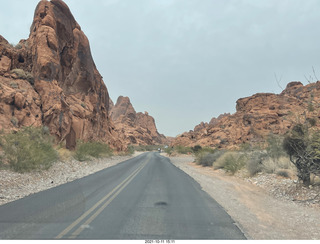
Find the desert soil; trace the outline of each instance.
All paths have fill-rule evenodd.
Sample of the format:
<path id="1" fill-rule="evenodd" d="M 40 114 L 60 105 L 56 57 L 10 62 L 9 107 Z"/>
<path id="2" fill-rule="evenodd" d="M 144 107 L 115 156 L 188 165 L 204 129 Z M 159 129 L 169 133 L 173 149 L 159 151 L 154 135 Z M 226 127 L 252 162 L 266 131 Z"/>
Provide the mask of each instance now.
<path id="1" fill-rule="evenodd" d="M 228 213 L 234 220 L 239 227 L 245 234 L 248 239 L 263 240 L 305 240 L 320 239 L 320 210 L 316 192 L 320 192 L 319 188 L 313 189 L 308 189 L 297 185 L 296 181 L 272 175 L 259 175 L 253 178 L 243 178 L 235 176 L 231 176 L 220 170 L 216 171 L 209 167 L 204 167 L 196 165 L 193 161 L 193 157 L 189 156 L 183 157 L 170 157 L 173 164 L 188 174 L 200 184 L 204 191 L 214 198 Z"/>

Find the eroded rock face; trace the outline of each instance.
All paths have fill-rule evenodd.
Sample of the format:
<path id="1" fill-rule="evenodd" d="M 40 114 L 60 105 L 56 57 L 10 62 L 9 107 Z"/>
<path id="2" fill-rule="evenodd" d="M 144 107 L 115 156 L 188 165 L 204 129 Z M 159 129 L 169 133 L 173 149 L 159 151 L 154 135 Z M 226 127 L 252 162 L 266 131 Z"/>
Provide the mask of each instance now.
<path id="1" fill-rule="evenodd" d="M 15 47 L 10 46 L 4 38 L 0 35 L 0 83 L 2 87 L 0 97 L 0 105 L 3 112 L 0 111 L 1 126 L 6 129 L 18 128 L 25 125 L 45 125 L 49 127 L 51 133 L 60 141 L 66 141 L 68 149 L 74 148 L 78 139 L 85 140 L 99 140 L 109 143 L 112 147 L 122 150 L 125 144 L 120 139 L 109 117 L 109 96 L 108 91 L 93 61 L 88 40 L 71 13 L 67 5 L 61 0 L 54 0 L 50 1 L 42 0 L 36 8 L 30 34 L 28 40 L 23 40 Z M 17 124 L 8 123 L 12 116 L 16 116 Z M 24 114 L 19 116 L 16 114 Z"/>
<path id="2" fill-rule="evenodd" d="M 231 149 L 236 148 L 240 145 L 247 142 L 253 144 L 265 141 L 266 136 L 271 133 L 276 134 L 283 134 L 287 132 L 300 116 L 301 120 L 305 118 L 310 119 L 319 117 L 320 87 L 320 82 L 315 83 L 304 86 L 299 82 L 291 82 L 281 94 L 263 93 L 259 93 L 249 97 L 238 99 L 236 106 L 236 113 L 232 114 L 225 114 L 217 118 L 213 118 L 209 123 L 202 123 L 196 127 L 193 131 L 187 132 L 175 138 L 172 144 L 176 145 L 193 146 L 197 145 Z"/>
<path id="3" fill-rule="evenodd" d="M 128 144 L 143 145 L 149 145 L 162 144 L 166 143 L 166 139 L 164 135 L 159 134 L 157 130 L 154 118 L 147 113 L 136 112 L 131 103 L 129 98 L 121 96 L 117 99 L 117 103 L 111 108 L 110 116 L 115 125 L 116 129 L 121 134 L 125 135 Z"/>

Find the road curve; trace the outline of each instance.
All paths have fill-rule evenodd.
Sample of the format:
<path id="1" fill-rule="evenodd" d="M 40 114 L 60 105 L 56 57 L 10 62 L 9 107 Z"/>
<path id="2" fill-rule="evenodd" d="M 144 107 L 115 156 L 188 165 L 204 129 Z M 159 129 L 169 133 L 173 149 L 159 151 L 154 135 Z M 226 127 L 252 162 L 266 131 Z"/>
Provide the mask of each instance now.
<path id="1" fill-rule="evenodd" d="M 114 239 L 125 240 L 135 239 L 150 240 L 190 240 L 195 239 L 199 240 L 224 239 L 245 239 L 245 237 L 231 218 L 220 205 L 201 189 L 200 185 L 189 176 L 172 164 L 169 159 L 162 156 L 158 153 L 149 152 L 81 179 L 38 193 L 0 207 L 0 239 L 97 239 L 110 240 Z"/>

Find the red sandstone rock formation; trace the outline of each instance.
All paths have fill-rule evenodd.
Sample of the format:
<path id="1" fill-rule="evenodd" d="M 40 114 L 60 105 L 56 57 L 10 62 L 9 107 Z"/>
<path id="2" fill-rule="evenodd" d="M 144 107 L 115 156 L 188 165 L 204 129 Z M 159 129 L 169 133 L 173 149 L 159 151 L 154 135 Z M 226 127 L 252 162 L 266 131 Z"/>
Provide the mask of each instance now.
<path id="1" fill-rule="evenodd" d="M 129 98 L 121 96 L 117 99 L 117 103 L 111 108 L 110 116 L 114 123 L 116 128 L 120 133 L 125 135 L 129 144 L 142 145 L 151 145 L 162 144 L 166 143 L 166 139 L 164 135 L 159 134 L 157 130 L 154 118 L 147 113 L 136 112 L 131 103 Z"/>
<path id="2" fill-rule="evenodd" d="M 67 148 L 74 148 L 77 140 L 101 140 L 118 149 L 123 149 L 123 143 L 118 139 L 119 135 L 115 132 L 114 127 L 109 118 L 109 95 L 106 87 L 93 61 L 90 50 L 89 41 L 74 18 L 66 4 L 60 0 L 54 0 L 50 1 L 42 0 L 36 8 L 29 38 L 22 41 L 14 48 L 0 35 L 0 129 L 9 130 L 31 125 L 37 126 L 42 125 L 49 127 L 51 133 L 60 141 L 66 141 Z"/>
<path id="3" fill-rule="evenodd" d="M 320 109 L 319 105 L 320 99 L 320 82 L 315 83 L 304 86 L 299 82 L 291 82 L 281 94 L 263 93 L 259 93 L 249 97 L 238 99 L 236 107 L 236 113 L 232 114 L 225 114 L 217 119 L 214 118 L 210 123 L 202 123 L 195 127 L 194 131 L 187 132 L 175 138 L 171 145 L 176 145 L 193 146 L 197 145 L 224 148 L 234 148 L 246 142 L 251 143 L 263 142 L 268 134 L 284 134 L 291 128 L 292 124 L 297 122 L 298 119 L 309 119 L 318 118 Z"/>

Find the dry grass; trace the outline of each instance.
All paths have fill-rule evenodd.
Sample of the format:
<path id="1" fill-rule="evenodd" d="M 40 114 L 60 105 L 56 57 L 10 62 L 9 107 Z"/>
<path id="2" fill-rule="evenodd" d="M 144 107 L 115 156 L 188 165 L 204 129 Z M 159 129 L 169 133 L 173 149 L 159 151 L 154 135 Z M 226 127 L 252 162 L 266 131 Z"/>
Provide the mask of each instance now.
<path id="1" fill-rule="evenodd" d="M 246 163 L 246 155 L 240 152 L 232 151 L 230 151 L 225 153 L 216 160 L 213 164 L 213 168 L 216 169 L 223 169 L 232 174 L 236 173 L 236 172 L 244 167 Z"/>
<path id="2" fill-rule="evenodd" d="M 293 170 L 294 168 L 288 157 L 285 157 L 283 156 L 276 160 L 269 158 L 269 157 L 262 161 L 262 170 L 267 173 L 274 173 L 278 170 L 283 169 L 289 169 Z"/>
<path id="3" fill-rule="evenodd" d="M 69 150 L 64 148 L 61 148 L 57 150 L 58 154 L 60 160 L 64 162 L 72 159 L 74 155 L 74 152 L 73 152 Z"/>

